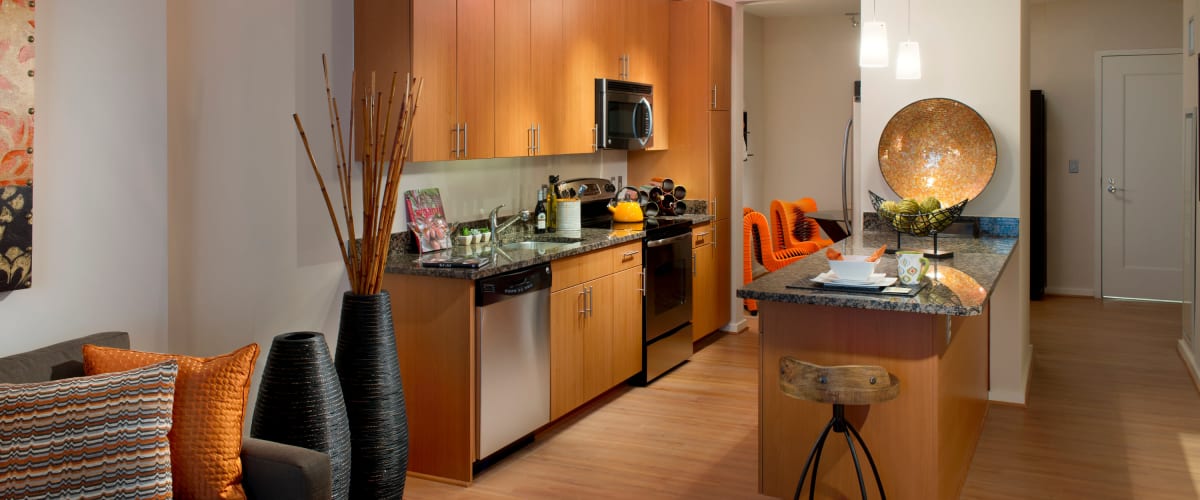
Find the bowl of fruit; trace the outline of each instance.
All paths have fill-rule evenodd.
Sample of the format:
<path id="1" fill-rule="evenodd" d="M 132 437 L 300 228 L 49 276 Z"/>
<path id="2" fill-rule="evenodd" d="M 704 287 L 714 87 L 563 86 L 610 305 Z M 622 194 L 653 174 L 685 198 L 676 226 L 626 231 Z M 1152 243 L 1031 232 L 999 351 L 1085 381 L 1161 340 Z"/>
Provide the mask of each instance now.
<path id="1" fill-rule="evenodd" d="M 897 231 L 918 236 L 926 236 L 942 232 L 960 216 L 968 201 L 965 199 L 954 205 L 943 207 L 941 201 L 931 196 L 922 200 L 914 199 L 905 199 L 898 201 L 892 201 L 886 200 L 874 193 L 869 191 L 872 205 L 880 218 L 886 222 Z"/>

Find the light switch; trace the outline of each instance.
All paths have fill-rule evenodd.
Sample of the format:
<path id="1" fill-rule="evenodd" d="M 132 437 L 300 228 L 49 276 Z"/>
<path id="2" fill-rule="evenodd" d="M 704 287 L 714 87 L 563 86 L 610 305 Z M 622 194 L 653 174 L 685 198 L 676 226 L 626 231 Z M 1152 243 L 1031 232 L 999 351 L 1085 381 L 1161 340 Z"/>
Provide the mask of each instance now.
<path id="1" fill-rule="evenodd" d="M 1069 161 L 1068 172 L 1073 174 L 1075 173 L 1079 173 L 1079 161 L 1073 159 Z"/>

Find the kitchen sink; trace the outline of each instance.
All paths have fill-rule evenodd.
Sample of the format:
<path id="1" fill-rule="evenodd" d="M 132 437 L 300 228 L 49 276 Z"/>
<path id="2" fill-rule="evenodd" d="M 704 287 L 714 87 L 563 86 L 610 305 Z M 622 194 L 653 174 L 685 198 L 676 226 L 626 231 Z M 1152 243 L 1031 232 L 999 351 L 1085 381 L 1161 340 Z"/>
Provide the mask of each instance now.
<path id="1" fill-rule="evenodd" d="M 532 250 L 542 252 L 553 250 L 571 244 L 566 242 L 540 241 L 522 241 L 520 242 L 507 243 L 500 246 L 501 249 L 508 250 Z"/>

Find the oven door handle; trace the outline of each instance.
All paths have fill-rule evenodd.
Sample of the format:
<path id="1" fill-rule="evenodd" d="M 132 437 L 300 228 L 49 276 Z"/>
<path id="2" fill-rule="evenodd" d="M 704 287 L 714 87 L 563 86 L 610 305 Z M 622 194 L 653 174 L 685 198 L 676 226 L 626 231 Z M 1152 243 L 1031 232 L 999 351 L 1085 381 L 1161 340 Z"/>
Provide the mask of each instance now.
<path id="1" fill-rule="evenodd" d="M 667 245 L 680 240 L 693 238 L 690 232 L 679 235 L 656 240 L 649 241 L 645 244 L 649 248 L 654 248 Z"/>

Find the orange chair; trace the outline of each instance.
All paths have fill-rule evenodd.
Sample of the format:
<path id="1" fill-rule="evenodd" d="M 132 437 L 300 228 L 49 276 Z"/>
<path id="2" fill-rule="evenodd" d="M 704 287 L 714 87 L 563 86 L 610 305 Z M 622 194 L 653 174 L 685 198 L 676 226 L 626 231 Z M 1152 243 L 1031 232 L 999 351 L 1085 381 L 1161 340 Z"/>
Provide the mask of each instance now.
<path id="1" fill-rule="evenodd" d="M 810 254 L 800 247 L 776 251 L 769 249 L 766 242 L 770 237 L 770 231 L 766 218 L 762 213 L 756 212 L 749 208 L 744 208 L 744 215 L 743 219 L 744 227 L 743 249 L 744 263 L 744 283 L 750 283 L 754 278 L 754 261 L 760 262 L 767 272 L 772 272 L 783 267 Z M 744 307 L 753 314 L 757 314 L 757 302 L 752 299 L 744 299 Z"/>
<path id="2" fill-rule="evenodd" d="M 773 233 L 772 247 L 776 252 L 786 249 L 798 248 L 809 254 L 814 253 L 833 244 L 832 240 L 821 238 L 819 224 L 814 220 L 804 215 L 818 210 L 816 203 L 812 198 L 806 197 L 793 202 L 778 200 L 773 200 L 770 207 Z"/>

